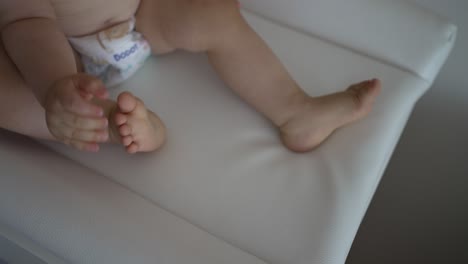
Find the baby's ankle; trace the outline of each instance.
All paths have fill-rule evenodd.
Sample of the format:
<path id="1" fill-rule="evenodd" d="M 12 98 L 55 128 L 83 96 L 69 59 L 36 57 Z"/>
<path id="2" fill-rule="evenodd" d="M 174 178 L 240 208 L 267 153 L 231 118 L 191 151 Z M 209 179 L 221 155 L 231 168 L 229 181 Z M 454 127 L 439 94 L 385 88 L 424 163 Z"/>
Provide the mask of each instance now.
<path id="1" fill-rule="evenodd" d="M 304 112 L 304 111 L 312 102 L 313 98 L 311 97 L 301 90 L 300 90 L 290 96 L 287 102 L 285 109 L 278 120 L 274 122 L 277 127 L 280 128 L 282 127 L 300 114 Z"/>

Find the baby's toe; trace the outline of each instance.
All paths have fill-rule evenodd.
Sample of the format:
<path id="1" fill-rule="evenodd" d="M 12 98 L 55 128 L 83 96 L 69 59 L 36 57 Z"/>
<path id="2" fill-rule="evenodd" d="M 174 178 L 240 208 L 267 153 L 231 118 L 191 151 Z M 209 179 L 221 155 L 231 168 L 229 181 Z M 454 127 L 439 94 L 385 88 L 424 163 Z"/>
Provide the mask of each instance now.
<path id="1" fill-rule="evenodd" d="M 368 93 L 372 93 L 378 90 L 380 90 L 381 85 L 381 81 L 377 79 L 373 79 L 371 80 L 365 81 L 351 86 L 350 89 L 355 92 L 360 94 L 365 95 Z"/>
<path id="2" fill-rule="evenodd" d="M 128 119 L 126 115 L 121 113 L 116 113 L 114 117 L 115 124 L 118 126 L 120 126 L 124 124 L 128 121 Z"/>
<path id="3" fill-rule="evenodd" d="M 372 105 L 373 102 L 377 96 L 380 92 L 381 88 L 381 84 L 380 80 L 376 79 L 372 79 L 374 80 L 370 80 L 366 81 L 350 86 L 348 90 L 349 94 L 352 95 L 355 100 L 357 108 L 359 109 L 364 106 Z"/>
<path id="4" fill-rule="evenodd" d="M 132 127 L 126 124 L 124 124 L 119 127 L 119 132 L 122 137 L 128 136 L 131 135 L 132 131 Z"/>
<path id="5" fill-rule="evenodd" d="M 359 90 L 358 95 L 363 103 L 364 105 L 372 104 L 377 96 L 380 92 L 381 88 L 381 84 L 380 80 L 376 79 L 370 81 L 364 86 Z"/>
<path id="6" fill-rule="evenodd" d="M 382 85 L 381 81 L 379 79 L 376 79 L 372 80 L 367 89 L 368 89 L 368 93 L 370 93 L 372 95 L 376 95 L 380 92 Z"/>
<path id="7" fill-rule="evenodd" d="M 368 81 L 363 81 L 352 85 L 347 89 L 349 90 L 357 93 L 362 91 L 363 90 L 367 89 L 368 87 L 372 86 L 372 84 L 373 80 L 366 80 Z"/>
<path id="8" fill-rule="evenodd" d="M 137 100 L 135 96 L 128 92 L 122 92 L 118 97 L 117 99 L 117 103 L 121 112 L 124 113 L 129 113 L 135 110 L 135 109 L 137 105 Z"/>
<path id="9" fill-rule="evenodd" d="M 137 152 L 138 152 L 139 147 L 137 143 L 134 142 L 132 143 L 128 146 L 126 148 L 127 152 L 131 154 L 133 154 Z"/>
<path id="10" fill-rule="evenodd" d="M 126 147 L 130 145 L 130 143 L 131 145 L 133 141 L 133 137 L 131 136 L 126 136 L 122 137 L 122 144 Z"/>

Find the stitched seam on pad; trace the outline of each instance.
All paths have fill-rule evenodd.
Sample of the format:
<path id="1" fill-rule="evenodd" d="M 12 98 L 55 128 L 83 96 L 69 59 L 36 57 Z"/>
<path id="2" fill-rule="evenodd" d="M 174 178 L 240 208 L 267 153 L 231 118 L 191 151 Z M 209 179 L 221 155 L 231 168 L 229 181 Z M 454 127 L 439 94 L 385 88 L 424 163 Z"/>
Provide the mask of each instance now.
<path id="1" fill-rule="evenodd" d="M 247 13 L 268 21 L 269 22 L 281 27 L 288 29 L 307 36 L 313 38 L 317 39 L 334 46 L 344 49 L 353 53 L 373 60 L 385 65 L 395 68 L 419 78 L 420 79 L 425 81 L 430 82 L 429 78 L 426 77 L 414 70 L 412 70 L 405 66 L 401 65 L 397 63 L 388 61 L 377 56 L 371 55 L 359 50 L 329 39 L 324 37 L 295 27 L 271 18 L 267 16 L 251 10 L 250 9 L 242 8 L 243 11 Z M 454 41 L 452 40 L 449 45 L 453 45 Z"/>

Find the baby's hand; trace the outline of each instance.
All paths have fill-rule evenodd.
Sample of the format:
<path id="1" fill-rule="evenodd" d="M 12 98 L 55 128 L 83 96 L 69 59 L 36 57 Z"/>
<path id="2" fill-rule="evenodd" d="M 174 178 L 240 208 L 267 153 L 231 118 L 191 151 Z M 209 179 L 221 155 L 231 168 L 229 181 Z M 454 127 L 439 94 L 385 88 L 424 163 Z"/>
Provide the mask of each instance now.
<path id="1" fill-rule="evenodd" d="M 77 149 L 82 150 L 96 152 L 100 149 L 98 143 L 106 142 L 109 138 L 108 127 L 108 121 L 103 108 L 91 102 L 94 97 L 101 99 L 107 99 L 108 93 L 102 82 L 96 78 L 86 74 L 76 74 L 55 82 L 48 91 L 45 104 L 47 126 L 52 135 L 60 141 Z"/>

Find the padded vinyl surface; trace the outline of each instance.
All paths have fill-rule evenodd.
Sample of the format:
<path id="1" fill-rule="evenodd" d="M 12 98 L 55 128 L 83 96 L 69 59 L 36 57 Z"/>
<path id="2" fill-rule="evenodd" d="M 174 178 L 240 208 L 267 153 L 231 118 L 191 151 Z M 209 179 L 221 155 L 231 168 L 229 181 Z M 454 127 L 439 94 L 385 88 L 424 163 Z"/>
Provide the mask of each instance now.
<path id="1" fill-rule="evenodd" d="M 64 260 L 53 254 L 47 249 L 41 245 L 34 241 L 20 230 L 10 228 L 2 222 L 0 222 L 0 240 L 2 239 L 7 242 L 7 247 L 0 247 L 0 256 L 8 260 L 12 254 L 14 259 L 8 262 L 14 263 L 26 263 L 30 264 L 30 257 L 36 258 L 48 264 L 67 264 Z M 19 248 L 24 250 L 29 254 L 23 254 L 15 252 L 14 246 L 20 247 Z M 6 136 L 11 141 L 16 142 L 16 140 L 12 140 L 12 137 Z M 0 132 L 0 137 L 4 137 L 5 133 Z M 11 174 L 15 173 L 9 168 L 7 168 Z M 37 144 L 30 144 L 34 146 L 37 146 Z M 8 243 L 12 243 L 9 247 Z M 24 261 L 24 258 L 29 259 Z M 10 247 L 13 246 L 13 249 Z"/>
<path id="2" fill-rule="evenodd" d="M 39 264 L 48 264 L 14 243 L 11 241 L 0 235 L 0 264 L 13 264 L 18 263 Z"/>
<path id="3" fill-rule="evenodd" d="M 242 263 L 251 264 L 266 264 L 261 260 L 228 244 L 185 221 L 152 204 L 117 184 L 100 175 L 48 150 L 32 141 L 18 136 L 5 135 L 2 131 L 0 135 L 0 217 L 0 227 L 13 230 L 32 242 L 27 244 L 37 244 L 68 263 L 91 264 L 147 264 L 151 263 L 172 264 L 217 264 L 221 263 L 234 264 Z"/>
<path id="4" fill-rule="evenodd" d="M 344 263 L 357 229 L 415 102 L 429 88 L 429 83 L 412 74 L 321 40 L 287 29 L 251 15 L 247 15 L 249 21 L 268 42 L 303 88 L 315 96 L 341 90 L 349 84 L 374 77 L 380 78 L 385 86 L 372 114 L 364 120 L 338 131 L 317 150 L 307 154 L 294 154 L 285 149 L 278 140 L 276 130 L 262 117 L 233 94 L 216 76 L 203 55 L 180 53 L 151 59 L 133 78 L 118 89 L 113 91 L 114 95 L 125 89 L 141 97 L 166 123 L 168 130 L 168 142 L 159 152 L 129 156 L 116 146 L 105 146 L 99 154 L 80 153 L 57 144 L 45 143 L 55 150 L 114 180 L 214 235 L 273 264 Z"/>

